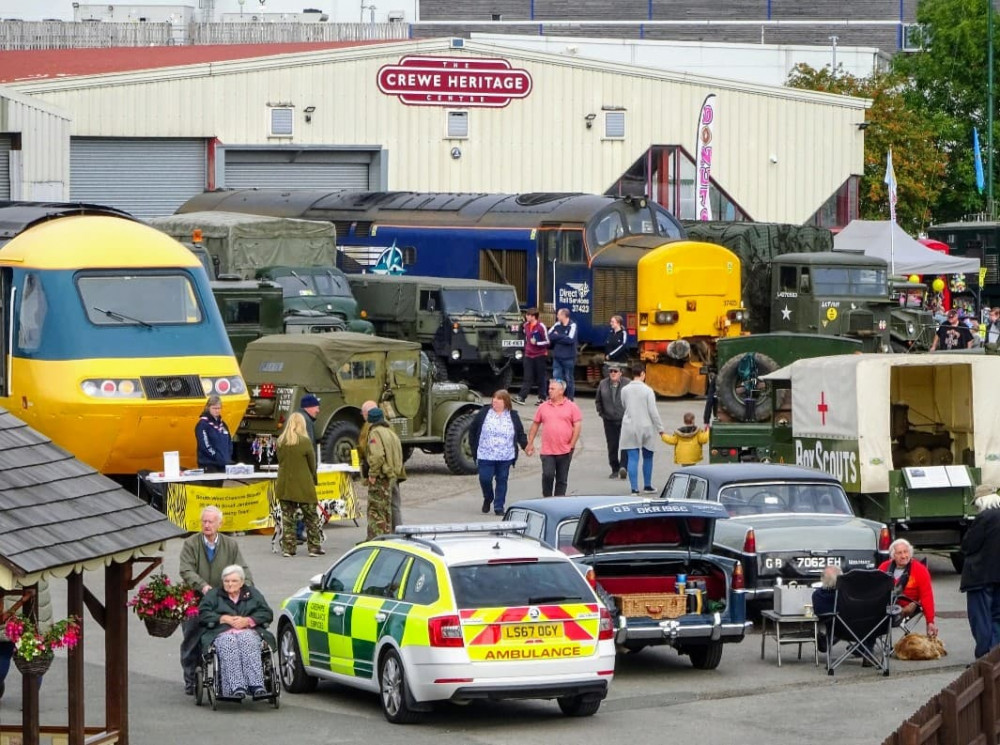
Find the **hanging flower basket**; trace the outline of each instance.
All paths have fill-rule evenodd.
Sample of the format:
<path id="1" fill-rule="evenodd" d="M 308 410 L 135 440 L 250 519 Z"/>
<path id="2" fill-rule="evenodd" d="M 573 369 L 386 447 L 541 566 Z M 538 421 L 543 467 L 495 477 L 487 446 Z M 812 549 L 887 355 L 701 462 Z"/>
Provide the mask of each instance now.
<path id="1" fill-rule="evenodd" d="M 167 619 L 151 617 L 146 617 L 143 621 L 150 636 L 161 638 L 166 638 L 172 635 L 179 625 L 180 621 L 175 619 Z"/>
<path id="2" fill-rule="evenodd" d="M 24 676 L 41 676 L 45 674 L 51 665 L 53 657 L 38 657 L 28 660 L 14 654 L 13 660 L 16 667 Z"/>
<path id="3" fill-rule="evenodd" d="M 145 625 L 148 633 L 153 637 L 164 638 L 171 636 L 182 621 L 197 616 L 199 595 L 195 589 L 183 584 L 174 584 L 165 574 L 155 574 L 148 583 L 140 586 L 136 594 L 128 603 Z"/>

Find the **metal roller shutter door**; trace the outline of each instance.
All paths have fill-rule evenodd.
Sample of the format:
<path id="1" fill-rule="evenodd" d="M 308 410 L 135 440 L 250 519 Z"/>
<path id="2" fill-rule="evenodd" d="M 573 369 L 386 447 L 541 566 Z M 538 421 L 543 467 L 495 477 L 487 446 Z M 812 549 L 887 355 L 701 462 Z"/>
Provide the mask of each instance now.
<path id="1" fill-rule="evenodd" d="M 11 196 L 10 169 L 10 154 L 11 142 L 9 137 L 5 136 L 0 136 L 0 199 L 5 200 L 9 200 Z"/>
<path id="2" fill-rule="evenodd" d="M 227 149 L 225 155 L 225 188 L 305 188 L 370 190 L 369 178 L 372 156 L 367 152 L 280 150 L 241 150 Z"/>
<path id="3" fill-rule="evenodd" d="M 71 138 L 71 200 L 107 205 L 125 210 L 140 218 L 168 215 L 189 198 L 203 192 L 206 185 L 207 162 L 206 141 L 198 139 L 143 139 Z"/>

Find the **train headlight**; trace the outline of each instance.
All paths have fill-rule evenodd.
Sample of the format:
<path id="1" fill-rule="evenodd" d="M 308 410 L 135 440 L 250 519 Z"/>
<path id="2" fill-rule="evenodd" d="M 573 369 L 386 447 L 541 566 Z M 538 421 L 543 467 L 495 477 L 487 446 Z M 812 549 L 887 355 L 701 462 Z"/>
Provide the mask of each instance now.
<path id="1" fill-rule="evenodd" d="M 746 311 L 742 309 L 735 310 L 731 310 L 727 312 L 727 318 L 730 322 L 737 323 L 743 323 L 746 318 Z"/>
<path id="2" fill-rule="evenodd" d="M 202 378 L 202 387 L 205 395 L 217 394 L 221 396 L 238 395 L 247 391 L 246 386 L 243 380 L 240 376 L 234 376 L 230 377 L 210 378 Z"/>
<path id="3" fill-rule="evenodd" d="M 676 311 L 657 311 L 655 315 L 655 321 L 657 324 L 668 325 L 677 323 L 679 318 L 679 313 Z"/>
<path id="4" fill-rule="evenodd" d="M 138 379 L 86 379 L 81 382 L 81 391 L 87 396 L 97 398 L 143 398 L 143 393 Z"/>

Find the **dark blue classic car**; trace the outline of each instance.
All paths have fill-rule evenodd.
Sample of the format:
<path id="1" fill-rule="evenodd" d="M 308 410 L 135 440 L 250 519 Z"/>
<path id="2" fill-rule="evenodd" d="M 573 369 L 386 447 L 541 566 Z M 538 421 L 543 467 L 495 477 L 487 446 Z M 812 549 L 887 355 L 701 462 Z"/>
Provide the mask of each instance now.
<path id="1" fill-rule="evenodd" d="M 827 566 L 835 565 L 844 570 L 875 567 L 888 556 L 890 533 L 884 524 L 855 516 L 841 484 L 836 478 L 818 470 L 782 464 L 743 463 L 684 467 L 677 470 L 670 477 L 660 496 L 670 501 L 690 500 L 721 505 L 731 519 L 719 523 L 714 538 L 713 551 L 740 561 L 746 573 L 746 592 L 749 600 L 770 604 L 776 581 L 806 583 L 817 581 Z"/>
<path id="2" fill-rule="evenodd" d="M 743 640 L 747 627 L 742 567 L 738 561 L 711 552 L 716 521 L 728 519 L 725 509 L 716 504 L 621 497 L 590 496 L 524 500 L 508 508 L 505 519 L 527 522 L 527 533 L 575 557 L 614 616 L 618 648 L 633 651 L 652 645 L 669 645 L 690 658 L 694 668 L 713 669 L 720 664 L 723 644 Z"/>

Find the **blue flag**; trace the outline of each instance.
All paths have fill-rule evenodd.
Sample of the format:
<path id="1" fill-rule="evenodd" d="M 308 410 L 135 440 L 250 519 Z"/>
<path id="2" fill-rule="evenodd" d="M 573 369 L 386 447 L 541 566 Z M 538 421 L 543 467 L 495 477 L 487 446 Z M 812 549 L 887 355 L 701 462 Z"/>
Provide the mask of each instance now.
<path id="1" fill-rule="evenodd" d="M 974 127 L 973 149 L 974 147 L 974 162 L 977 188 L 980 194 L 983 192 L 985 183 L 978 129 Z"/>

